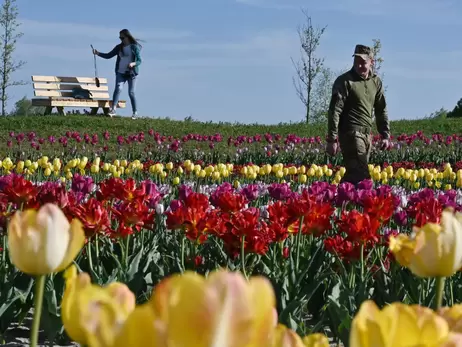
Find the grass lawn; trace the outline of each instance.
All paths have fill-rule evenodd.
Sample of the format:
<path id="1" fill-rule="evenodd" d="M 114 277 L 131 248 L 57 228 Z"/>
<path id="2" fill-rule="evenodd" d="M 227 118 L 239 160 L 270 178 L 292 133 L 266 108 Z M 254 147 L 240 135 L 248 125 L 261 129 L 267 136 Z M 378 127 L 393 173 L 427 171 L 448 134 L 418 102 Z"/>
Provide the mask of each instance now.
<path id="1" fill-rule="evenodd" d="M 97 116 L 76 115 L 62 116 L 55 115 L 51 116 L 26 116 L 0 117 L 0 141 L 5 142 L 11 131 L 17 133 L 34 131 L 37 136 L 45 138 L 51 135 L 58 136 L 63 135 L 67 131 L 76 131 L 82 134 L 86 133 L 90 135 L 96 133 L 100 135 L 107 130 L 111 133 L 113 140 L 117 135 L 127 136 L 151 129 L 163 135 L 178 137 L 191 133 L 203 135 L 212 135 L 220 132 L 225 142 L 229 136 L 264 134 L 268 132 L 281 135 L 294 134 L 305 137 L 318 136 L 324 137 L 326 133 L 326 125 L 308 125 L 304 123 L 289 123 L 277 125 L 244 124 L 200 122 L 194 121 L 178 121 L 166 119 L 140 119 L 134 120 L 123 117 L 116 117 L 112 118 Z M 392 134 L 397 135 L 405 133 L 409 134 L 421 130 L 428 135 L 433 133 L 454 134 L 462 134 L 462 121 L 457 119 L 425 119 L 421 120 L 409 120 L 391 121 Z"/>

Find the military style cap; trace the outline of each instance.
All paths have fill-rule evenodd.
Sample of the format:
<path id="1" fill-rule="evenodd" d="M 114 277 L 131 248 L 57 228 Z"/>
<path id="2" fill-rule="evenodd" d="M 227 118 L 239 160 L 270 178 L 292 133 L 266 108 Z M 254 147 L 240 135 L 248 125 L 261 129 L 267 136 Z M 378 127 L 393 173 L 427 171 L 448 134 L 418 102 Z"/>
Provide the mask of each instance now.
<path id="1" fill-rule="evenodd" d="M 373 53 L 371 48 L 367 46 L 359 44 L 357 46 L 356 44 L 355 50 L 353 56 L 359 56 L 364 59 L 371 58 L 373 58 Z"/>

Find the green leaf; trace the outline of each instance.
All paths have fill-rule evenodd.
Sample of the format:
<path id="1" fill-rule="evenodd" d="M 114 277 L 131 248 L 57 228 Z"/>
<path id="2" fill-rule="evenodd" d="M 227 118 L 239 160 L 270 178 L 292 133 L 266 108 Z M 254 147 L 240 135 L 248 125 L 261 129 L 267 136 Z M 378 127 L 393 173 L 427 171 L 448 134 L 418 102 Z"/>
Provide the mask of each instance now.
<path id="1" fill-rule="evenodd" d="M 144 248 L 145 247 L 141 247 L 137 254 L 135 255 L 130 263 L 129 268 L 127 272 L 126 277 L 127 282 L 131 282 L 134 278 L 137 273 L 138 273 L 141 259 L 143 254 Z"/>

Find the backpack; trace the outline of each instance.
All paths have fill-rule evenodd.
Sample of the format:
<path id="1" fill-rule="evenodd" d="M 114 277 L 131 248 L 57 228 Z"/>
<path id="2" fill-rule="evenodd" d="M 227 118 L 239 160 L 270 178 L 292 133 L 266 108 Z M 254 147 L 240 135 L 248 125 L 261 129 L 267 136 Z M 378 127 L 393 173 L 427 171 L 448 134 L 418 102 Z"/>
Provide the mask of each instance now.
<path id="1" fill-rule="evenodd" d="M 90 90 L 84 89 L 80 87 L 77 87 L 72 89 L 72 94 L 73 98 L 78 99 L 92 99 L 92 94 Z"/>

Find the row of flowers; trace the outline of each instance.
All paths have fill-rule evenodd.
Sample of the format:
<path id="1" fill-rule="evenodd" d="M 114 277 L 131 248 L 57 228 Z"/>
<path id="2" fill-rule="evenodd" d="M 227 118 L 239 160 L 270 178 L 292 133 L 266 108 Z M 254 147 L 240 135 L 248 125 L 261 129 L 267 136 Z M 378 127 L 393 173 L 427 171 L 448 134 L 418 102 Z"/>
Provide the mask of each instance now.
<path id="1" fill-rule="evenodd" d="M 147 178 L 155 179 L 159 183 L 168 183 L 176 185 L 188 180 L 194 180 L 211 181 L 219 183 L 224 181 L 233 182 L 237 185 L 250 181 L 259 182 L 291 182 L 302 184 L 322 180 L 336 184 L 340 183 L 345 173 L 345 168 L 341 166 L 335 166 L 331 164 L 319 165 L 314 164 L 308 165 L 282 164 L 282 163 L 258 165 L 253 164 L 237 165 L 229 163 L 209 164 L 187 160 L 180 162 L 169 162 L 165 163 L 135 160 L 129 161 L 125 159 L 105 162 L 98 156 L 92 160 L 85 156 L 64 161 L 59 158 L 50 158 L 44 155 L 37 160 L 21 160 L 14 162 L 9 156 L 0 160 L 0 170 L 5 175 L 12 173 L 25 175 L 28 179 L 45 180 L 61 179 L 62 181 L 71 180 L 74 176 L 91 175 L 98 180 L 104 179 L 109 177 L 122 178 L 134 177 L 138 179 Z M 455 187 L 462 188 L 462 161 L 452 165 L 447 163 L 438 167 L 434 165 L 423 165 L 419 169 L 411 163 L 401 162 L 378 166 L 370 164 L 368 168 L 373 181 L 383 184 L 403 185 L 410 188 L 417 189 L 425 187 L 432 187 L 449 190 Z"/>
<path id="2" fill-rule="evenodd" d="M 197 185 L 193 183 L 177 187 L 169 185 L 156 185 L 151 179 L 138 182 L 132 179 L 109 178 L 96 184 L 91 177 L 76 176 L 68 186 L 59 181 L 54 182 L 34 183 L 19 175 L 11 174 L 0 179 L 0 228 L 5 230 L 8 219 L 15 210 L 23 208 L 37 208 L 46 203 L 57 204 L 66 214 L 69 220 L 77 218 L 83 223 L 85 232 L 89 238 L 96 234 L 103 234 L 112 237 L 125 237 L 143 229 L 153 229 L 157 216 L 165 216 L 166 229 L 181 230 L 191 241 L 201 243 L 211 236 L 221 239 L 229 254 L 236 257 L 243 246 L 248 253 L 264 254 L 271 243 L 284 241 L 288 236 L 299 232 L 319 236 L 324 235 L 334 228 L 341 231 L 325 238 L 324 245 L 327 251 L 341 255 L 346 259 L 358 258 L 361 247 L 367 245 L 364 251 L 370 252 L 376 242 L 387 243 L 390 235 L 396 234 L 401 230 L 409 230 L 409 225 L 421 226 L 428 222 L 439 222 L 439 216 L 445 207 L 462 210 L 462 190 L 441 191 L 430 189 L 424 189 L 417 192 L 409 192 L 402 188 L 384 185 L 374 188 L 372 181 L 363 181 L 357 190 L 350 184 L 333 185 L 325 182 L 316 182 L 310 185 L 299 185 L 294 192 L 289 184 L 254 184 L 242 185 L 237 188 L 226 182 L 220 185 Z"/>
<path id="3" fill-rule="evenodd" d="M 273 134 L 246 136 L 230 136 L 225 140 L 222 134 L 206 135 L 190 134 L 178 137 L 162 135 L 152 130 L 126 136 L 112 135 L 107 131 L 101 134 L 80 133 L 69 131 L 59 136 L 39 137 L 35 132 L 15 134 L 11 133 L 4 148 L 8 155 L 15 158 L 32 157 L 44 154 L 51 156 L 60 156 L 67 159 L 78 154 L 114 159 L 121 155 L 130 158 L 153 159 L 161 161 L 192 159 L 216 163 L 226 161 L 241 164 L 251 161 L 260 164 L 267 162 L 315 162 L 320 163 L 329 161 L 325 155 L 325 144 L 321 137 L 302 137 L 292 134 L 284 136 Z M 420 132 L 412 135 L 400 135 L 393 139 L 390 147 L 386 150 L 380 149 L 380 138 L 374 136 L 371 160 L 377 163 L 407 159 L 413 161 L 446 161 L 455 162 L 459 156 L 462 148 L 459 144 L 461 137 L 457 135 L 444 136 L 438 133 L 427 137 Z M 340 154 L 332 159 L 337 162 L 340 160 Z"/>
<path id="4" fill-rule="evenodd" d="M 135 134 L 123 136 L 110 134 L 108 130 L 100 134 L 80 133 L 76 131 L 66 131 L 65 134 L 57 136 L 49 135 L 47 138 L 41 137 L 35 132 L 21 133 L 10 132 L 9 135 L 8 145 L 28 143 L 38 145 L 59 143 L 64 145 L 68 145 L 69 141 L 94 145 L 98 145 L 102 142 L 108 142 L 115 138 L 118 144 L 143 143 L 148 141 L 152 141 L 158 144 L 167 143 L 183 143 L 194 142 L 219 143 L 225 140 L 222 134 L 218 133 L 213 135 L 189 134 L 179 137 L 175 137 L 171 135 L 164 135 L 150 128 L 147 132 L 142 131 Z M 266 133 L 262 134 L 233 136 L 229 136 L 226 140 L 227 145 L 237 147 L 241 145 L 246 145 L 254 143 L 273 144 L 321 144 L 325 143 L 320 136 L 310 137 L 302 137 L 295 134 L 290 134 L 283 136 L 279 134 Z M 393 142 L 410 145 L 417 142 L 421 142 L 426 145 L 434 143 L 449 145 L 462 142 L 462 136 L 455 134 L 451 135 L 433 134 L 427 137 L 422 131 L 418 131 L 414 134 L 404 134 L 390 137 Z M 379 135 L 375 135 L 373 138 L 373 144 L 379 143 L 381 139 Z"/>

